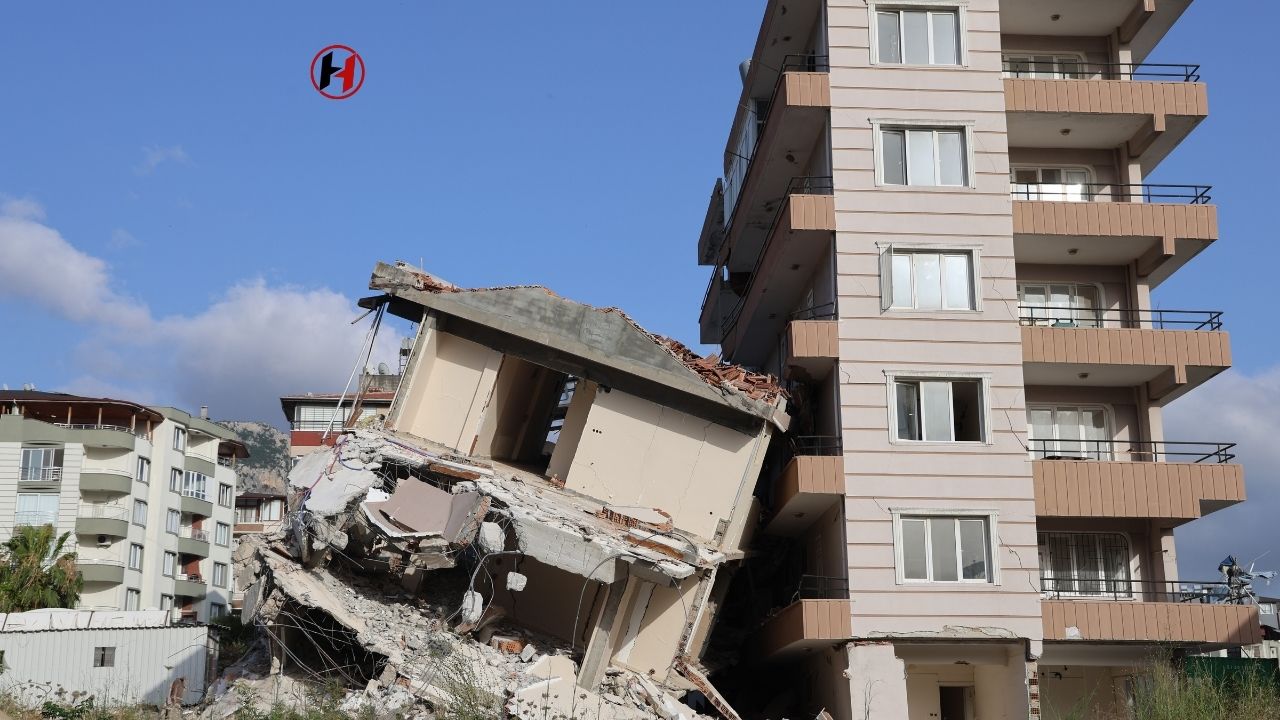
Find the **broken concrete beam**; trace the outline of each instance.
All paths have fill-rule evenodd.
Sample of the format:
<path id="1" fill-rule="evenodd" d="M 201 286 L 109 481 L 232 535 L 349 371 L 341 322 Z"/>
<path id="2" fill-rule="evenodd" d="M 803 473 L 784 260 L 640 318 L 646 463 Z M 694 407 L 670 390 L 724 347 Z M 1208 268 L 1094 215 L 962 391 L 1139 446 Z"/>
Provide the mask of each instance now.
<path id="1" fill-rule="evenodd" d="M 708 700 L 726 720 L 741 720 L 741 718 L 724 697 L 716 689 L 702 672 L 688 663 L 685 659 L 678 659 L 675 664 L 675 668 L 678 673 L 692 683 Z"/>
<path id="2" fill-rule="evenodd" d="M 672 516 L 661 509 L 644 507 L 620 506 L 606 505 L 596 513 L 598 517 L 614 522 L 629 528 L 642 528 L 658 532 L 670 532 L 675 528 Z"/>

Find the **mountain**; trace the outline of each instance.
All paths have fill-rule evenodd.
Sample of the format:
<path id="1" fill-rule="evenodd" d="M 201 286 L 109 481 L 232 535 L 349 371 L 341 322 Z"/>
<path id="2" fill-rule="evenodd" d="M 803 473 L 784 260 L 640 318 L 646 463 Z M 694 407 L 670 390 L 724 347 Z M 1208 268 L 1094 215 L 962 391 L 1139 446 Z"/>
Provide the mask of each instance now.
<path id="1" fill-rule="evenodd" d="M 253 421 L 219 421 L 219 424 L 235 433 L 248 449 L 250 458 L 237 462 L 238 492 L 272 492 L 283 493 L 286 485 L 286 479 L 292 464 L 289 452 L 289 434 L 269 424 Z"/>

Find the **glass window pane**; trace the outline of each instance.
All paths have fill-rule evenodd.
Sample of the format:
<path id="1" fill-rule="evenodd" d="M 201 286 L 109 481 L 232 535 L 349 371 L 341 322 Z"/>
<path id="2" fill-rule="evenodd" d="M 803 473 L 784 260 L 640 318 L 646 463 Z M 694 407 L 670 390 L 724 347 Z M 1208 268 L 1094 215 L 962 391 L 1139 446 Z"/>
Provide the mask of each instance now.
<path id="1" fill-rule="evenodd" d="M 1016 78 L 1027 77 L 1031 77 L 1031 67 L 1029 58 L 1012 56 L 1005 59 L 1006 76 Z"/>
<path id="2" fill-rule="evenodd" d="M 948 309 L 971 309 L 973 304 L 971 256 L 967 254 L 951 254 L 942 256 L 944 295 L 944 307 Z"/>
<path id="3" fill-rule="evenodd" d="M 1095 460 L 1110 459 L 1110 446 L 1108 442 L 1109 438 L 1106 431 L 1104 411 L 1100 408 L 1087 408 L 1081 410 L 1082 433 L 1087 456 Z"/>
<path id="4" fill-rule="evenodd" d="M 929 54 L 929 34 L 928 13 L 921 11 L 902 11 L 903 19 L 903 51 L 905 62 L 909 64 L 927 65 L 930 61 Z"/>
<path id="5" fill-rule="evenodd" d="M 919 406 L 919 387 L 917 383 L 911 383 L 899 382 L 897 386 L 897 414 L 898 438 L 906 440 L 920 440 Z"/>
<path id="6" fill-rule="evenodd" d="M 950 383 L 933 381 L 920 383 L 924 431 L 924 439 L 931 441 L 953 441 L 952 430 L 951 403 L 951 388 Z"/>
<path id="7" fill-rule="evenodd" d="M 904 578 L 909 579 L 928 580 L 926 561 L 925 542 L 926 533 L 925 528 L 925 521 L 920 519 L 904 519 L 901 524 L 902 530 Z"/>
<path id="8" fill-rule="evenodd" d="M 912 254 L 895 253 L 892 257 L 892 307 L 908 308 L 913 306 L 912 291 L 913 284 L 912 261 Z"/>
<path id="9" fill-rule="evenodd" d="M 915 307 L 921 309 L 940 309 L 942 305 L 942 297 L 940 255 L 933 253 L 912 253 L 915 284 Z"/>
<path id="10" fill-rule="evenodd" d="M 878 61 L 882 63 L 900 63 L 902 59 L 899 26 L 899 16 L 897 12 L 878 12 L 877 17 L 877 28 Z"/>
<path id="11" fill-rule="evenodd" d="M 907 138 L 907 183 L 911 185 L 935 185 L 934 131 L 928 130 L 910 130 L 906 132 Z"/>
<path id="12" fill-rule="evenodd" d="M 935 12 L 931 13 L 933 36 L 933 64 L 939 64 L 954 65 L 959 64 L 958 49 L 958 20 L 956 12 Z"/>
<path id="13" fill-rule="evenodd" d="M 1080 419 L 1080 411 L 1076 408 L 1056 408 L 1056 430 L 1059 441 L 1059 454 L 1070 457 L 1082 457 L 1082 445 L 1079 441 L 1081 436 Z"/>
<path id="14" fill-rule="evenodd" d="M 940 158 L 940 184 L 947 186 L 962 186 L 967 184 L 966 161 L 962 133 L 958 131 L 938 131 L 938 151 Z"/>
<path id="15" fill-rule="evenodd" d="M 882 146 L 883 182 L 887 184 L 903 185 L 907 184 L 905 134 L 903 130 L 883 130 L 882 135 Z"/>
<path id="16" fill-rule="evenodd" d="M 930 518 L 929 523 L 929 534 L 933 575 L 932 579 L 936 581 L 954 581 L 959 579 L 957 568 L 956 523 L 955 518 Z"/>
<path id="17" fill-rule="evenodd" d="M 1054 437 L 1053 410 L 1046 408 L 1032 408 L 1028 410 L 1031 447 L 1035 457 L 1040 458 L 1056 454 L 1053 441 Z"/>
<path id="18" fill-rule="evenodd" d="M 988 558 L 987 541 L 987 533 L 985 527 L 985 521 L 981 519 L 960 519 L 961 560 L 962 578 L 968 580 L 984 580 L 988 578 L 987 569 Z"/>

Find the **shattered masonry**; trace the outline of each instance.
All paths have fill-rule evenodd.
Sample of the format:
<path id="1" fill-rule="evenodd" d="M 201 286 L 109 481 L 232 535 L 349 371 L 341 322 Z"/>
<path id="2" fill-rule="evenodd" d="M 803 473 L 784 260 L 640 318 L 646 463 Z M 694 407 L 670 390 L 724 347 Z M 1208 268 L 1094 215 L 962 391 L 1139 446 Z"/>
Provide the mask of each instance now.
<path id="1" fill-rule="evenodd" d="M 272 673 L 338 678 L 380 700 L 405 694 L 437 708 L 477 697 L 512 717 L 701 718 L 682 698 L 712 716 L 736 718 L 699 663 L 729 574 L 718 571 L 741 560 L 758 511 L 751 495 L 773 432 L 787 427 L 786 396 L 774 379 L 696 355 L 678 343 L 646 332 L 621 311 L 580 305 L 535 286 L 463 290 L 415 269 L 379 264 L 370 285 L 385 294 L 362 302 L 413 319 L 420 327 L 400 388 L 383 422 L 346 429 L 335 444 L 302 457 L 289 476 L 290 513 L 275 535 L 247 537 L 237 550 L 238 587 L 246 587 L 243 616 L 261 625 L 269 639 Z"/>

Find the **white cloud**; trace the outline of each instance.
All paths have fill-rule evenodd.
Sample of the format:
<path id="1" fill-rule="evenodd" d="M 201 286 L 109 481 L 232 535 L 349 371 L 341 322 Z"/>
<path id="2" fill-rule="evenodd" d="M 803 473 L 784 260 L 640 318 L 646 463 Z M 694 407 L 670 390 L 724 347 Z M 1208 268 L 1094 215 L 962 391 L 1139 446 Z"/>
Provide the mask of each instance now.
<path id="1" fill-rule="evenodd" d="M 43 220 L 45 216 L 45 210 L 38 202 L 29 198 L 13 198 L 0 195 L 0 215 L 21 219 L 36 220 Z"/>
<path id="2" fill-rule="evenodd" d="M 140 241 L 130 232 L 122 228 L 117 228 L 112 231 L 107 244 L 110 249 L 115 250 L 122 250 L 134 247 L 140 245 Z"/>
<path id="3" fill-rule="evenodd" d="M 331 290 L 270 286 L 260 279 L 234 285 L 205 309 L 192 314 L 154 317 L 145 304 L 116 293 L 108 264 L 71 246 L 55 229 L 30 219 L 0 213 L 0 298 L 39 307 L 87 327 L 87 335 L 71 358 L 81 374 L 63 385 L 67 390 L 175 405 L 193 411 L 206 404 L 214 417 L 283 423 L 278 398 L 285 393 L 340 390 L 362 349 L 369 322 L 350 324 L 362 311 L 347 298 Z M 393 328 L 383 325 L 371 362 L 395 361 L 400 338 Z"/>
<path id="4" fill-rule="evenodd" d="M 182 164 L 189 164 L 189 157 L 182 146 L 175 145 L 166 147 L 156 146 L 148 146 L 143 148 L 143 162 L 134 168 L 135 173 L 139 175 L 150 175 L 161 165 L 167 162 Z"/>
<path id="5" fill-rule="evenodd" d="M 1180 576 L 1192 580 L 1215 579 L 1217 563 L 1228 555 L 1235 555 L 1244 563 L 1268 551 L 1272 552 L 1257 563 L 1259 570 L 1280 568 L 1280 444 L 1280 365 L 1255 375 L 1231 371 L 1172 403 L 1165 412 L 1165 435 L 1169 440 L 1236 442 L 1237 461 L 1244 465 L 1247 500 L 1176 529 Z M 1274 587 L 1269 594 L 1280 594 L 1280 587 Z"/>

